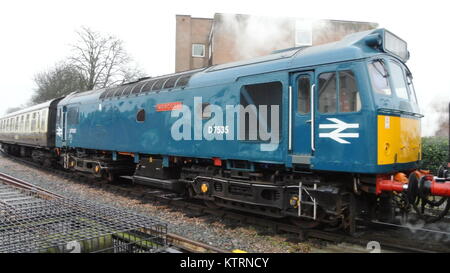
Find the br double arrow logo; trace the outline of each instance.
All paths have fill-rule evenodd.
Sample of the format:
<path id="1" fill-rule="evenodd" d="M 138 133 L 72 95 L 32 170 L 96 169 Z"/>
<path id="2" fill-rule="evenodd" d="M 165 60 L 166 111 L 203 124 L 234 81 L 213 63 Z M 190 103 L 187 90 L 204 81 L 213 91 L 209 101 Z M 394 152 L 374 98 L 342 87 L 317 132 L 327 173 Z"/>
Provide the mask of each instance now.
<path id="1" fill-rule="evenodd" d="M 334 118 L 328 118 L 326 119 L 334 123 L 326 124 L 319 124 L 319 129 L 336 129 L 332 131 L 327 133 L 319 133 L 319 137 L 322 138 L 330 138 L 339 143 L 344 144 L 350 144 L 350 142 L 342 138 L 359 138 L 359 133 L 346 133 L 342 132 L 347 129 L 354 128 L 359 128 L 359 124 L 357 123 L 346 123 L 338 119 Z"/>

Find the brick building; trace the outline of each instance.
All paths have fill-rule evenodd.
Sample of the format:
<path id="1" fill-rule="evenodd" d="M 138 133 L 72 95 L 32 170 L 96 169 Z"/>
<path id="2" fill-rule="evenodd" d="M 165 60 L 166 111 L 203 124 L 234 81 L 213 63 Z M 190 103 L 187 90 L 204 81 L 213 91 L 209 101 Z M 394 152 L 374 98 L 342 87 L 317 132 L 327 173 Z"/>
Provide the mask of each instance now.
<path id="1" fill-rule="evenodd" d="M 317 45 L 336 41 L 351 33 L 377 28 L 377 23 L 333 20 L 311 20 L 295 18 L 274 18 L 246 15 L 216 13 L 213 18 L 195 18 L 188 15 L 176 15 L 176 72 L 183 71 L 255 57 L 269 54 L 275 50 L 303 46 Z"/>

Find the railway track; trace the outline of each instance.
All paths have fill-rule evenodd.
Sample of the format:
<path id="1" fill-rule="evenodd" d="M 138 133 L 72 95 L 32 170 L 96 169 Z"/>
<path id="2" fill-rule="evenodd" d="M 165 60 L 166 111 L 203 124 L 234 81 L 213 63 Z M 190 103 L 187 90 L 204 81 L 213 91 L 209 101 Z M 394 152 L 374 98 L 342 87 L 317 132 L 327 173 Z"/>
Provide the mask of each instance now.
<path id="1" fill-rule="evenodd" d="M 0 219 L 9 217 L 13 215 L 13 218 L 18 218 L 24 216 L 24 211 L 31 210 L 37 215 L 42 218 L 47 208 L 44 202 L 48 200 L 53 201 L 60 201 L 65 205 L 65 197 L 22 180 L 0 172 Z M 200 242 L 194 241 L 176 234 L 170 233 L 165 233 L 165 241 L 168 247 L 159 252 L 182 253 L 225 253 L 230 252 Z M 8 231 L 0 226 L 0 238 L 5 237 L 10 237 L 10 234 L 4 236 Z M 5 245 L 0 244 L 0 253 L 4 250 L 8 250 Z M 54 220 L 57 217 L 53 214 L 50 216 L 46 215 L 48 219 Z M 71 207 L 78 205 L 70 203 Z M 28 246 L 23 246 L 24 250 Z M 10 225 L 9 228 L 15 225 Z"/>
<path id="2" fill-rule="evenodd" d="M 411 236 L 403 238 L 400 234 L 411 233 L 407 235 L 414 235 L 404 226 L 378 222 L 370 227 L 376 226 L 376 230 L 365 229 L 353 236 L 337 231 L 333 231 L 313 229 L 302 229 L 292 224 L 283 221 L 279 221 L 266 217 L 256 216 L 252 214 L 232 211 L 227 209 L 216 209 L 207 207 L 202 203 L 184 199 L 181 195 L 159 189 L 124 183 L 114 184 L 109 184 L 103 181 L 99 181 L 88 175 L 44 167 L 39 164 L 20 158 L 4 155 L 13 160 L 54 174 L 61 177 L 70 179 L 109 191 L 113 193 L 128 197 L 137 198 L 145 202 L 156 202 L 165 205 L 170 208 L 180 209 L 193 216 L 201 216 L 210 215 L 231 221 L 238 224 L 247 225 L 254 225 L 262 228 L 271 233 L 283 233 L 294 234 L 299 241 L 313 239 L 332 244 L 347 243 L 358 245 L 364 247 L 368 246 L 372 242 L 378 242 L 384 250 L 400 252 L 418 252 L 422 253 L 435 252 L 450 252 L 450 233 L 448 232 L 422 228 L 415 228 L 414 233 L 429 234 L 423 237 L 443 236 L 446 238 L 445 242 L 439 242 L 416 240 Z M 212 248 L 208 245 L 202 243 L 194 242 L 189 247 L 189 240 L 183 240 L 174 235 L 173 239 L 174 245 L 178 244 L 181 251 L 196 252 L 224 252 L 226 251 Z"/>

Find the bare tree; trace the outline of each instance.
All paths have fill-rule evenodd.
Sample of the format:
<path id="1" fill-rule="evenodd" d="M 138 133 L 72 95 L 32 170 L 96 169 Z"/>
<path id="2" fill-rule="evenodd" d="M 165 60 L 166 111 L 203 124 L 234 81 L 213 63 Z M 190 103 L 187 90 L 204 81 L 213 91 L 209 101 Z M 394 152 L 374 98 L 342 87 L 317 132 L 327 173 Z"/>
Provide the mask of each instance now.
<path id="1" fill-rule="evenodd" d="M 132 61 L 123 46 L 123 41 L 113 36 L 103 35 L 84 26 L 78 33 L 79 40 L 76 44 L 72 45 L 73 50 L 73 54 L 69 59 L 70 63 L 81 73 L 86 81 L 86 86 L 87 90 L 109 87 L 109 86 L 116 85 L 134 78 L 141 77 L 143 74 L 138 68 L 130 66 Z"/>
<path id="2" fill-rule="evenodd" d="M 83 75 L 73 66 L 69 64 L 65 63 L 60 63 L 50 70 L 36 74 L 34 80 L 37 86 L 37 88 L 31 100 L 34 104 L 41 103 L 52 99 L 64 96 L 72 92 L 77 91 L 83 91 L 87 90 L 86 80 Z"/>

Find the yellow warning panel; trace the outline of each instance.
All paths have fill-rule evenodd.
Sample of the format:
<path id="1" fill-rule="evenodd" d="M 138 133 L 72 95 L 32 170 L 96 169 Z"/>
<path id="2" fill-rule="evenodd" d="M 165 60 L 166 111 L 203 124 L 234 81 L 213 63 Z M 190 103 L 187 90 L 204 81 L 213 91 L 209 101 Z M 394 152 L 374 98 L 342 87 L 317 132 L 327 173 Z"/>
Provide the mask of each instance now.
<path id="1" fill-rule="evenodd" d="M 377 157 L 378 161 L 378 165 L 383 165 L 397 163 L 403 163 L 414 162 L 421 159 L 421 128 L 420 119 L 412 117 L 402 117 L 383 115 L 378 115 L 378 153 Z"/>

